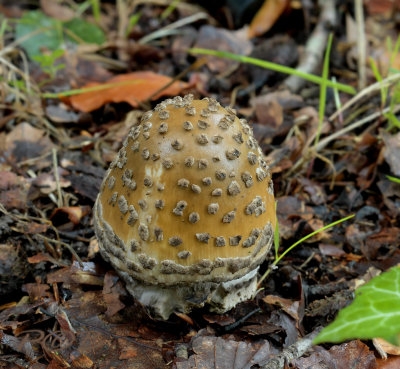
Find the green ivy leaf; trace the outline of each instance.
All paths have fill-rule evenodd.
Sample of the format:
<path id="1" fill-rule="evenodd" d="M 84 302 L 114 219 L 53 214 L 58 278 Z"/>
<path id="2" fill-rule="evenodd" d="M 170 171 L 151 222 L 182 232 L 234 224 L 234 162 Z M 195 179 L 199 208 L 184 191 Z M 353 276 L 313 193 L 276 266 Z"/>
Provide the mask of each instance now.
<path id="1" fill-rule="evenodd" d="M 45 48 L 49 50 L 54 50 L 59 49 L 61 44 L 63 44 L 63 35 L 61 31 L 61 22 L 55 19 L 49 17 L 40 11 L 30 11 L 24 13 L 22 17 L 17 22 L 15 31 L 16 39 L 35 33 L 35 34 L 21 43 L 21 47 L 24 48 L 30 58 L 36 55 L 42 55 L 41 49 Z"/>
<path id="2" fill-rule="evenodd" d="M 57 52 L 61 53 L 61 50 L 65 48 L 65 38 L 74 43 L 80 43 L 78 42 L 101 44 L 105 42 L 106 38 L 102 30 L 97 26 L 79 18 L 76 18 L 66 22 L 62 22 L 56 19 L 50 18 L 40 11 L 29 11 L 24 13 L 22 17 L 17 21 L 16 30 L 16 39 L 34 34 L 21 43 L 21 46 L 27 53 L 30 58 L 34 60 L 35 57 L 42 56 L 42 49 L 46 49 L 52 52 Z M 58 56 L 56 55 L 51 57 L 55 60 Z"/>
<path id="3" fill-rule="evenodd" d="M 400 331 L 400 267 L 395 267 L 374 278 L 366 284 L 356 290 L 356 296 L 352 304 L 340 311 L 336 319 L 319 334 L 312 343 L 317 344 L 324 342 L 329 342 L 336 343 L 355 338 L 363 339 L 382 338 L 396 345 L 397 338 Z"/>
<path id="4" fill-rule="evenodd" d="M 75 18 L 71 20 L 64 23 L 63 26 L 75 35 L 79 39 L 86 43 L 103 44 L 106 40 L 104 33 L 99 27 L 82 19 L 78 18 Z M 68 35 L 71 41 L 76 42 L 77 40 L 72 37 Z"/>

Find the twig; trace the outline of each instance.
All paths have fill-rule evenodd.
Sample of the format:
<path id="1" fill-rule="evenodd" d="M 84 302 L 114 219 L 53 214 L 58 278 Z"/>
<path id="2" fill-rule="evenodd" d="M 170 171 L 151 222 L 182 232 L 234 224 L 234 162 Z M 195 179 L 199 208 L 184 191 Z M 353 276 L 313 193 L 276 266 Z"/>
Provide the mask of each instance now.
<path id="1" fill-rule="evenodd" d="M 311 333 L 305 337 L 299 340 L 285 349 L 279 354 L 273 358 L 268 360 L 267 362 L 260 366 L 260 369 L 284 369 L 286 364 L 288 364 L 293 360 L 301 357 L 312 345 L 313 340 L 319 333 L 323 329 L 320 326 Z"/>
<path id="2" fill-rule="evenodd" d="M 381 116 L 385 113 L 390 111 L 391 109 L 394 114 L 400 111 L 400 105 L 395 106 L 397 107 L 391 108 L 393 107 L 388 107 L 380 111 L 374 113 L 360 120 L 355 122 L 348 126 L 343 128 L 340 130 L 325 138 L 319 142 L 315 149 L 317 151 L 319 151 L 326 147 L 328 143 L 337 138 L 375 119 Z"/>
<path id="3" fill-rule="evenodd" d="M 366 48 L 365 27 L 363 5 L 363 0 L 355 0 L 355 14 L 357 26 L 357 37 L 358 59 L 358 83 L 359 91 L 366 87 L 366 62 L 365 64 L 366 56 Z"/>
<path id="4" fill-rule="evenodd" d="M 42 239 L 48 241 L 46 242 L 54 243 L 58 245 L 66 247 L 75 258 L 80 264 L 82 267 L 83 265 L 83 263 L 81 259 L 77 254 L 75 250 L 68 244 L 59 240 L 54 240 L 40 234 L 36 234 L 37 237 L 42 238 Z"/>
<path id="5" fill-rule="evenodd" d="M 259 308 L 257 308 L 249 313 L 243 317 L 237 320 L 233 323 L 223 327 L 223 331 L 226 332 L 227 332 L 231 331 L 235 329 L 240 325 L 242 324 L 252 316 L 257 313 L 261 312 L 262 310 Z"/>
<path id="6" fill-rule="evenodd" d="M 336 1 L 331 0 L 327 1 L 321 0 L 319 2 L 321 9 L 319 21 L 307 42 L 305 47 L 303 56 L 296 70 L 309 74 L 314 74 L 321 64 L 328 38 L 329 28 L 333 28 L 337 21 L 336 12 Z M 293 92 L 297 92 L 303 87 L 306 82 L 305 80 L 294 75 L 291 75 L 282 83 Z"/>
<path id="7" fill-rule="evenodd" d="M 157 90 L 150 96 L 146 100 L 149 101 L 156 96 L 173 84 L 175 82 L 179 80 L 188 73 L 193 70 L 199 69 L 202 65 L 206 64 L 207 60 L 206 57 L 203 57 L 197 60 L 187 68 L 173 78 L 166 84 Z"/>
<path id="8" fill-rule="evenodd" d="M 394 107 L 387 107 L 381 111 L 376 112 L 360 120 L 355 122 L 348 126 L 326 137 L 319 142 L 316 147 L 310 148 L 306 147 L 303 151 L 301 158 L 296 162 L 286 174 L 286 176 L 290 176 L 293 173 L 306 162 L 314 155 L 315 155 L 327 146 L 330 142 L 363 125 L 371 121 L 380 117 L 385 113 L 391 110 L 394 114 L 400 111 L 400 105 Z M 321 155 L 319 158 L 322 159 Z"/>
<path id="9" fill-rule="evenodd" d="M 57 191 L 58 197 L 57 205 L 59 208 L 63 206 L 63 197 L 62 195 L 60 181 L 58 169 L 57 155 L 57 151 L 54 147 L 52 150 L 53 163 L 54 171 L 54 176 L 55 178 Z"/>
<path id="10" fill-rule="evenodd" d="M 145 36 L 138 40 L 138 44 L 145 44 L 151 41 L 171 34 L 171 32 L 175 33 L 177 29 L 184 26 L 195 22 L 202 19 L 207 19 L 208 17 L 207 13 L 200 12 L 177 21 L 169 24 L 168 25 Z"/>
<path id="11" fill-rule="evenodd" d="M 5 215 L 10 216 L 13 220 L 18 221 L 30 222 L 33 220 L 37 220 L 49 225 L 53 230 L 56 234 L 56 239 L 51 239 L 41 234 L 36 234 L 36 236 L 51 243 L 55 243 L 62 246 L 66 247 L 76 259 L 82 267 L 83 262 L 72 247 L 68 244 L 61 241 L 57 230 L 50 220 L 44 218 L 40 218 L 31 216 L 27 216 L 10 213 L 4 206 L 4 205 L 0 203 L 0 212 Z"/>
<path id="12" fill-rule="evenodd" d="M 57 206 L 58 206 L 58 201 L 54 194 L 52 192 L 48 194 L 48 196 L 53 203 Z M 37 178 L 37 176 L 35 172 L 33 170 L 29 169 L 28 168 L 27 172 L 26 172 L 29 177 L 33 178 Z"/>
<path id="13" fill-rule="evenodd" d="M 389 86 L 400 80 L 400 73 L 396 73 L 388 77 L 379 83 L 379 81 L 365 88 L 347 102 L 338 110 L 327 119 L 330 121 L 334 120 L 338 115 L 342 113 L 362 98 L 374 92 L 379 91 L 384 88 Z"/>

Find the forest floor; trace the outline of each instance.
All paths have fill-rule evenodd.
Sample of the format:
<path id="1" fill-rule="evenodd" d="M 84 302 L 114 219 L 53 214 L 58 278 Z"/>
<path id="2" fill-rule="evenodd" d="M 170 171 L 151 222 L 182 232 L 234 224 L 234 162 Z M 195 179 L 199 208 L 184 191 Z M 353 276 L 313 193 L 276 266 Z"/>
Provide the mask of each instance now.
<path id="1" fill-rule="evenodd" d="M 400 122 L 396 115 L 400 108 L 399 2 L 374 0 L 354 1 L 246 1 L 220 0 L 199 2 L 155 0 L 139 1 L 26 1 L 0 2 L 0 69 L 1 73 L 0 128 L 0 368 L 178 368 L 199 368 L 388 369 L 400 367 L 399 348 L 388 349 L 380 340 L 354 339 L 334 344 L 306 345 L 306 349 L 287 363 L 270 362 L 285 349 L 313 336 L 354 299 L 354 289 L 400 262 Z M 171 316 L 168 321 L 153 320 L 129 294 L 113 268 L 101 258 L 92 220 L 92 209 L 106 171 L 133 124 L 165 97 L 192 94 L 197 98 L 211 97 L 236 110 L 239 117 L 248 120 L 269 164 L 275 189 L 279 227 L 279 254 L 310 233 L 353 214 L 353 218 L 313 235 L 289 252 L 270 272 L 256 297 L 221 315 L 203 309 Z M 255 58 L 319 77 L 317 83 L 272 67 L 268 69 L 225 57 L 208 55 L 198 49 L 209 49 Z M 275 258 L 273 251 L 259 270 L 263 274 Z M 332 40 L 327 69 L 322 66 L 331 34 Z"/>

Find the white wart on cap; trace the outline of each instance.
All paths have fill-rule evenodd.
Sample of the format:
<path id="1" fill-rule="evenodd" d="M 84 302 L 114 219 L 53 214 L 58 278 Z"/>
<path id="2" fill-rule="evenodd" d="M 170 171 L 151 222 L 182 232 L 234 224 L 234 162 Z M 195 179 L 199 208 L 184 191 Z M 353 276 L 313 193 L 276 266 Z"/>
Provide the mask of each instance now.
<path id="1" fill-rule="evenodd" d="M 132 128 L 116 158 L 111 164 L 103 183 L 94 208 L 94 225 L 103 257 L 110 262 L 126 282 L 128 290 L 156 317 L 166 319 L 175 311 L 187 312 L 208 302 L 214 311 L 225 312 L 239 302 L 252 297 L 256 289 L 256 272 L 271 247 L 276 220 L 272 181 L 261 151 L 248 124 L 237 118 L 234 109 L 223 108 L 213 99 L 194 100 L 190 95 L 163 101 L 153 110 L 144 114 L 140 124 Z"/>

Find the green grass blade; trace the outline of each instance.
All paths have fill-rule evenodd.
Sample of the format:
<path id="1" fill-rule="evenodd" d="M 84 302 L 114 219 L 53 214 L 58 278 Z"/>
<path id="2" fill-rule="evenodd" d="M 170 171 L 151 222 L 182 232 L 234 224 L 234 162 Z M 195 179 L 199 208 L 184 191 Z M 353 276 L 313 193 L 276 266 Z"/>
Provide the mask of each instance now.
<path id="1" fill-rule="evenodd" d="M 392 66 L 399 51 L 400 47 L 400 35 L 399 35 L 396 41 L 396 43 L 394 49 L 390 51 L 390 67 Z M 389 37 L 388 37 L 389 39 L 391 38 Z"/>
<path id="2" fill-rule="evenodd" d="M 308 239 L 322 231 L 337 225 L 354 217 L 356 215 L 354 214 L 351 215 L 346 217 L 338 220 L 323 227 L 307 235 L 299 240 L 293 244 L 280 255 L 274 262 L 274 264 L 277 264 L 283 257 L 298 245 Z"/>
<path id="3" fill-rule="evenodd" d="M 2 19 L 0 25 L 0 39 L 4 37 L 4 34 L 8 26 L 8 23 L 7 19 Z"/>
<path id="4" fill-rule="evenodd" d="M 161 19 L 165 19 L 174 11 L 178 4 L 181 0 L 173 0 L 171 4 L 163 11 L 161 15 Z"/>
<path id="5" fill-rule="evenodd" d="M 274 239 L 275 245 L 275 259 L 266 272 L 261 277 L 258 282 L 258 286 L 260 286 L 262 282 L 276 266 L 283 257 L 301 243 L 315 235 L 320 232 L 352 218 L 356 215 L 354 214 L 346 217 L 338 220 L 323 227 L 309 234 L 293 244 L 280 255 L 278 257 L 278 248 L 277 243 L 279 243 L 279 234 L 277 237 L 278 221 L 275 231 Z M 278 241 L 277 239 L 278 236 Z"/>
<path id="6" fill-rule="evenodd" d="M 95 22 L 100 22 L 101 18 L 100 11 L 100 1 L 98 0 L 90 0 L 90 1 L 92 8 L 94 19 L 97 21 Z"/>
<path id="7" fill-rule="evenodd" d="M 246 56 L 240 55 L 235 54 L 227 52 L 214 50 L 198 48 L 192 48 L 187 51 L 193 54 L 199 54 L 210 55 L 233 60 L 243 63 L 253 64 L 261 67 L 282 73 L 290 75 L 295 75 L 309 81 L 320 85 L 322 82 L 322 78 L 318 76 L 311 74 L 305 73 L 289 67 L 266 61 Z M 356 90 L 351 86 L 340 83 L 334 83 L 329 80 L 325 83 L 329 87 L 334 87 L 341 91 L 345 92 L 352 95 L 356 94 Z"/>
<path id="8" fill-rule="evenodd" d="M 332 42 L 333 37 L 331 32 L 330 33 L 324 59 L 322 78 L 322 82 L 320 86 L 319 112 L 319 119 L 317 132 L 314 145 L 316 147 L 317 143 L 318 144 L 322 127 L 325 113 L 326 101 L 326 94 L 328 78 L 329 70 L 329 60 Z"/>
<path id="9" fill-rule="evenodd" d="M 56 93 L 43 93 L 40 95 L 44 98 L 54 98 L 67 97 L 80 94 L 108 89 L 113 87 L 117 87 L 125 85 L 142 83 L 146 81 L 142 79 L 138 79 L 136 80 L 131 80 L 112 83 L 107 83 L 90 87 L 83 88 L 77 89 L 72 89 L 67 91 Z"/>
<path id="10" fill-rule="evenodd" d="M 376 82 L 382 83 L 383 79 L 376 64 L 374 60 L 370 57 L 369 59 L 371 68 L 375 78 L 378 81 Z M 386 88 L 382 86 L 381 89 L 380 93 L 381 93 L 382 108 L 386 105 L 387 95 L 387 88 Z"/>
<path id="11" fill-rule="evenodd" d="M 389 175 L 386 175 L 387 178 L 391 181 L 395 183 L 396 183 L 400 184 L 400 178 L 393 177 Z"/>
<path id="12" fill-rule="evenodd" d="M 280 222 L 276 221 L 276 225 L 274 235 L 274 241 L 275 259 L 279 258 L 278 257 L 279 245 L 279 223 Z"/>

